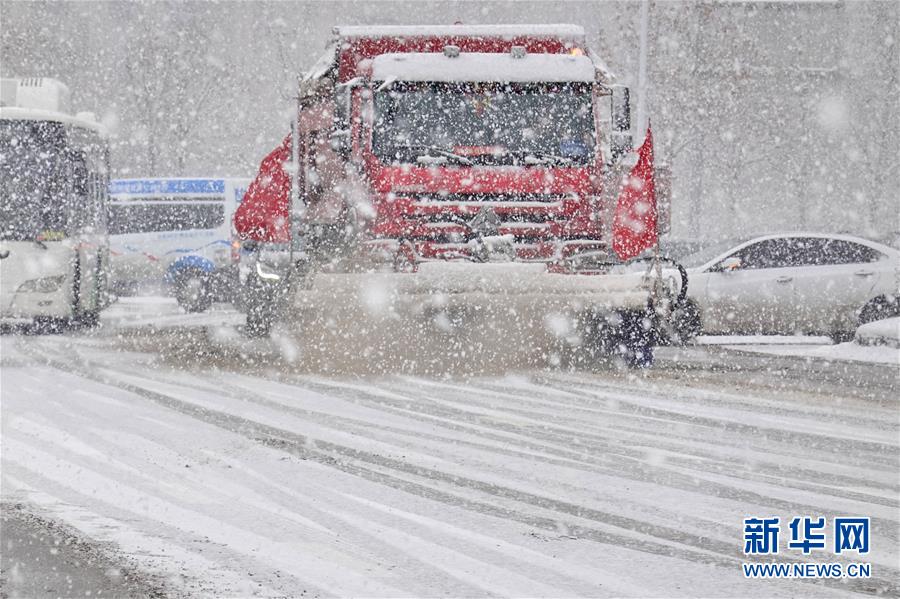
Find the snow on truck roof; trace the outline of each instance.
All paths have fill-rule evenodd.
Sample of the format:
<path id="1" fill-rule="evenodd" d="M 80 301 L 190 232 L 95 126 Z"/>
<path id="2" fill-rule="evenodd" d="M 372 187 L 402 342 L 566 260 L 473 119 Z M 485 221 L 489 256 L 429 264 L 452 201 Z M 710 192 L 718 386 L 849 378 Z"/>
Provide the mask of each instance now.
<path id="1" fill-rule="evenodd" d="M 497 37 L 504 38 L 527 37 L 550 37 L 577 41 L 585 39 L 585 32 L 581 26 L 566 24 L 541 24 L 539 25 L 427 25 L 405 26 L 339 26 L 332 29 L 336 36 L 345 38 L 414 37 Z"/>
<path id="2" fill-rule="evenodd" d="M 590 82 L 594 80 L 594 64 L 588 57 L 581 55 L 549 54 L 526 54 L 520 57 L 498 53 L 460 53 L 453 57 L 440 53 L 394 53 L 380 55 L 374 58 L 372 68 L 372 79 L 378 81 L 398 80 L 403 81 L 451 82 L 456 81 L 485 82 Z"/>

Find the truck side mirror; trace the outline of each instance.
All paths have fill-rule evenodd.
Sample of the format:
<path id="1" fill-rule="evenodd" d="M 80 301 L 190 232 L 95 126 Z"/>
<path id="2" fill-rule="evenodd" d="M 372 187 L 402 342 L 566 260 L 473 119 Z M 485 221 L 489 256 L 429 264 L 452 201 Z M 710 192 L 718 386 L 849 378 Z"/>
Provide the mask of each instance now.
<path id="1" fill-rule="evenodd" d="M 351 126 L 350 115 L 351 95 L 352 85 L 340 84 L 335 87 L 334 96 L 334 103 L 333 124 L 329 139 L 331 147 L 342 159 L 347 160 L 350 158 L 351 150 Z"/>
<path id="2" fill-rule="evenodd" d="M 611 112 L 610 135 L 610 149 L 613 162 L 617 162 L 621 157 L 632 150 L 631 125 L 630 92 L 628 86 L 618 85 L 610 85 Z"/>

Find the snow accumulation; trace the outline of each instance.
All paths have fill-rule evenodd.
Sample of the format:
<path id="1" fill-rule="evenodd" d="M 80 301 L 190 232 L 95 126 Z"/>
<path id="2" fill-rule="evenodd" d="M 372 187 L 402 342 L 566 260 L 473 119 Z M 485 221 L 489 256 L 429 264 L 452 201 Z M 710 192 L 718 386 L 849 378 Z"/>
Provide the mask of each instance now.
<path id="1" fill-rule="evenodd" d="M 456 81 L 489 82 L 592 82 L 594 78 L 594 65 L 588 57 L 582 55 L 544 54 L 531 53 L 517 59 L 510 54 L 490 53 L 463 53 L 451 58 L 441 53 L 394 53 L 377 56 L 373 61 L 372 79 L 376 81 L 398 80 L 405 81 L 435 81 L 439 82 Z"/>
<path id="2" fill-rule="evenodd" d="M 875 346 L 882 345 L 891 347 L 896 349 L 900 349 L 900 317 L 894 317 L 865 324 L 859 327 L 856 332 L 854 341 L 858 344 L 863 345 Z"/>
<path id="3" fill-rule="evenodd" d="M 900 365 L 900 349 L 884 346 L 867 346 L 852 342 L 838 344 L 818 345 L 769 345 L 765 344 L 757 345 L 745 345 L 725 346 L 730 348 L 759 353 L 787 356 L 814 358 L 826 360 L 832 360 L 853 361 Z"/>
<path id="4" fill-rule="evenodd" d="M 716 335 L 704 336 L 696 337 L 695 343 L 702 345 L 721 345 L 730 346 L 753 345 L 819 345 L 831 343 L 831 338 L 824 336 L 776 335 Z"/>
<path id="5" fill-rule="evenodd" d="M 361 379 L 323 376 L 264 367 L 244 372 L 134 352 L 117 336 L 3 337 L 2 491 L 4 500 L 24 503 L 98 541 L 111 544 L 178 591 L 191 596 L 684 596 L 846 597 L 848 580 L 811 584 L 790 580 L 746 580 L 741 572 L 741 520 L 754 514 L 870 515 L 878 549 L 866 558 L 874 567 L 867 587 L 891 595 L 896 587 L 896 405 L 846 397 L 821 397 L 811 404 L 808 395 L 750 386 L 734 390 L 682 381 L 561 371 L 463 379 L 392 376 Z"/>
<path id="6" fill-rule="evenodd" d="M 698 337 L 696 343 L 703 345 L 721 345 L 731 349 L 776 355 L 815 358 L 827 360 L 843 360 L 900 365 L 900 318 L 891 318 L 859 326 L 853 342 L 833 344 L 829 337 L 815 336 L 789 336 L 769 335 L 741 336 L 731 335 Z"/>
<path id="7" fill-rule="evenodd" d="M 429 25 L 407 26 L 340 26 L 333 29 L 335 35 L 344 38 L 364 37 L 368 38 L 385 37 L 449 37 L 454 36 L 512 38 L 526 36 L 565 39 L 576 42 L 584 40 L 585 32 L 581 26 L 563 24 L 541 24 L 537 25 Z"/>

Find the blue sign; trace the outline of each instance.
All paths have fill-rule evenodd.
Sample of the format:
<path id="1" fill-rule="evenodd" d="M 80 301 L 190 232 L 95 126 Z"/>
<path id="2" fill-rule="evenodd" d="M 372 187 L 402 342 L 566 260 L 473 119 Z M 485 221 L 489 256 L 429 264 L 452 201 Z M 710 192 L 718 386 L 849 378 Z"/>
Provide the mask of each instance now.
<path id="1" fill-rule="evenodd" d="M 147 179 L 143 180 L 133 179 L 111 180 L 109 187 L 109 191 L 111 195 L 122 194 L 147 195 L 152 194 L 168 195 L 181 194 L 204 194 L 225 193 L 225 181 L 221 179 Z"/>

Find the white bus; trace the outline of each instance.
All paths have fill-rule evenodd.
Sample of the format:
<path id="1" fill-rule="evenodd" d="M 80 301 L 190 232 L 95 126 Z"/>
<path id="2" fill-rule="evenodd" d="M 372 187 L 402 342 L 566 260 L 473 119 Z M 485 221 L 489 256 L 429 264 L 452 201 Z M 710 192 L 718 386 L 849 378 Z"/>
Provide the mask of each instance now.
<path id="1" fill-rule="evenodd" d="M 231 178 L 153 178 L 149 179 L 117 179 L 110 183 L 109 229 L 112 256 L 113 288 L 123 294 L 132 294 L 146 288 L 157 289 L 162 286 L 172 291 L 180 305 L 188 312 L 201 312 L 207 309 L 215 299 L 224 300 L 230 299 L 236 277 L 236 248 L 232 248 L 231 220 L 235 210 L 242 199 L 251 180 Z"/>
<path id="2" fill-rule="evenodd" d="M 100 311 L 110 302 L 107 290 L 109 254 L 106 226 L 109 152 L 106 132 L 89 113 L 67 115 L 69 90 L 62 82 L 46 78 L 0 79 L 0 316 L 4 321 L 26 319 L 56 327 L 65 323 L 96 324 Z"/>

